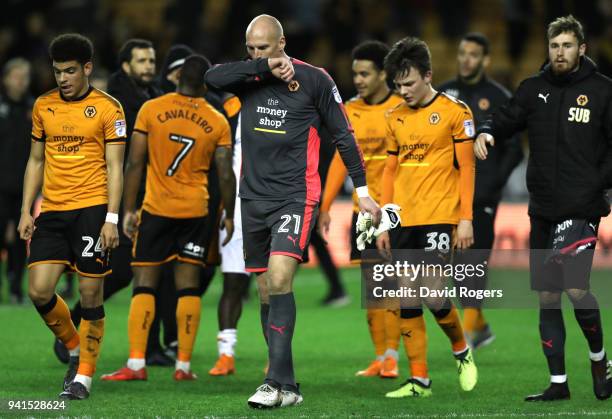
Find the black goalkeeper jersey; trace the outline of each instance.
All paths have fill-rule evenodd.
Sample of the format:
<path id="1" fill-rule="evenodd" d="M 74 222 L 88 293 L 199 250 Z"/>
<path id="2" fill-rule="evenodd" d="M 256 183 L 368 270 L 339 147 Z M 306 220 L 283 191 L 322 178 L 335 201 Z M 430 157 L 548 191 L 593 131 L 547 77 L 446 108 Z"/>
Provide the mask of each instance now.
<path id="1" fill-rule="evenodd" d="M 241 99 L 241 128 L 243 157 L 239 193 L 241 198 L 259 200 L 283 200 L 290 199 L 320 201 L 321 184 L 318 172 L 320 139 L 319 132 L 322 125 L 326 127 L 341 155 L 355 186 L 366 186 L 362 154 L 356 142 L 335 83 L 325 71 L 295 59 L 291 59 L 296 74 L 290 83 L 286 83 L 271 74 L 267 58 L 217 65 L 206 73 L 206 83 L 218 89 L 235 93 Z"/>

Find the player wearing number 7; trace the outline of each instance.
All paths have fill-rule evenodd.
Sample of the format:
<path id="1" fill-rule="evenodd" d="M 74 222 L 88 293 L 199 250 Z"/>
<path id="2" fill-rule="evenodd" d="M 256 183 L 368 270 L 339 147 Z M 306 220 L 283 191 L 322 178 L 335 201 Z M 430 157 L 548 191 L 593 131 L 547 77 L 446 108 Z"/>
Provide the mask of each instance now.
<path id="1" fill-rule="evenodd" d="M 123 226 L 125 234 L 134 241 L 133 256 L 134 286 L 128 321 L 129 357 L 126 366 L 111 374 L 103 375 L 102 380 L 115 381 L 146 380 L 145 357 L 148 334 L 154 317 L 155 305 L 154 291 L 158 284 L 163 263 L 175 261 L 175 279 L 178 298 L 176 315 L 178 330 L 178 353 L 174 377 L 176 381 L 191 380 L 197 378 L 191 371 L 190 362 L 200 318 L 199 270 L 206 258 L 209 237 L 205 237 L 206 218 L 208 209 L 207 175 L 214 155 L 218 170 L 223 204 L 226 212 L 225 225 L 227 236 L 225 242 L 230 241 L 233 231 L 233 216 L 235 196 L 235 179 L 232 169 L 231 133 L 228 121 L 202 97 L 205 92 L 204 75 L 210 64 L 204 56 L 192 55 L 186 58 L 182 68 L 177 91 L 146 102 L 139 111 L 136 121 L 126 171 L 124 198 L 125 216 Z M 144 165 L 148 159 L 145 195 L 140 216 L 136 212 L 136 199 Z"/>
<path id="2" fill-rule="evenodd" d="M 376 244 L 387 252 L 392 249 L 414 250 L 417 257 L 409 262 L 441 266 L 449 262 L 453 246 L 463 250 L 473 244 L 472 214 L 475 168 L 472 140 L 475 131 L 472 114 L 467 105 L 432 88 L 432 72 L 430 52 L 425 42 L 416 38 L 405 38 L 395 44 L 385 59 L 385 69 L 405 101 L 387 113 L 387 132 L 386 139 L 388 156 L 383 174 L 381 199 L 383 204 L 394 202 L 402 207 L 401 227 L 381 234 Z M 402 302 L 400 314 L 400 329 L 410 363 L 411 377 L 397 390 L 386 394 L 389 398 L 431 396 L 431 384 L 428 373 L 427 358 L 427 340 L 422 305 L 427 306 L 450 341 L 457 363 L 460 385 L 463 391 L 471 391 L 477 383 L 477 372 L 471 352 L 466 343 L 457 310 L 449 299 L 443 296 L 421 296 L 422 289 L 444 290 L 446 278 L 434 275 L 418 278 L 411 283 L 419 292 L 417 298 Z"/>

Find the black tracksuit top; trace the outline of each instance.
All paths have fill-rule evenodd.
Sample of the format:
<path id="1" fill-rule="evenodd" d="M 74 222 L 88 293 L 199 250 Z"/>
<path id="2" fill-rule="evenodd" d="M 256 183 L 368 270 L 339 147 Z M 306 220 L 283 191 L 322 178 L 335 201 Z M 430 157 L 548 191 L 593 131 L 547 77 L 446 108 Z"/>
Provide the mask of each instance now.
<path id="1" fill-rule="evenodd" d="M 530 152 L 527 173 L 527 186 L 530 194 L 529 215 L 539 217 L 553 221 L 571 218 L 588 218 L 609 215 L 610 209 L 605 190 L 612 186 L 612 80 L 599 73 L 595 65 L 588 57 L 581 58 L 579 70 L 563 76 L 553 75 L 549 64 L 545 65 L 540 73 L 523 81 L 512 99 L 491 115 L 478 131 L 492 134 L 498 141 L 527 128 Z"/>

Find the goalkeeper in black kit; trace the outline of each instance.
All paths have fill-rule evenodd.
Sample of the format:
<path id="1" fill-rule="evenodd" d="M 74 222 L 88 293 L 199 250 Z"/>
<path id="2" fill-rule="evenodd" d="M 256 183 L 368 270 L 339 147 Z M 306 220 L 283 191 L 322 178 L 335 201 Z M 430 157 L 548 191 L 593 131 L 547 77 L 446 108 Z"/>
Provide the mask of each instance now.
<path id="1" fill-rule="evenodd" d="M 356 187 L 361 211 L 371 213 L 375 226 L 379 221 L 382 211 L 369 196 L 366 184 L 363 160 L 344 110 L 342 99 L 334 82 L 324 70 L 290 57 L 285 52 L 286 42 L 280 22 L 271 15 L 259 15 L 248 25 L 246 32 L 246 45 L 250 60 L 219 65 L 206 72 L 206 83 L 215 88 L 236 94 L 241 100 L 241 125 L 243 160 L 239 191 L 241 206 L 246 271 L 256 273 L 260 297 L 262 326 L 269 350 L 269 368 L 265 381 L 247 402 L 253 408 L 270 408 L 297 405 L 304 401 L 295 380 L 291 348 L 296 316 L 296 308 L 292 287 L 293 277 L 308 245 L 320 199 L 321 187 L 318 171 L 319 145 L 319 129 L 323 124 L 330 133 Z"/>

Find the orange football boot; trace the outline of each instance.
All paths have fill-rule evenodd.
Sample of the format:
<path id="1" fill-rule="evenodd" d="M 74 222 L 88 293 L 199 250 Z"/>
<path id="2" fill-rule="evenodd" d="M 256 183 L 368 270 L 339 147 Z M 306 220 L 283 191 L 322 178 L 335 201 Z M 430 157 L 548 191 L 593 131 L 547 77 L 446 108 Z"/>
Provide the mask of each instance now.
<path id="1" fill-rule="evenodd" d="M 197 379 L 197 375 L 194 373 L 190 371 L 191 372 L 186 372 L 180 369 L 175 370 L 173 377 L 175 381 L 192 381 Z"/>
<path id="2" fill-rule="evenodd" d="M 356 376 L 365 376 L 363 377 L 379 376 L 381 371 L 383 367 L 383 362 L 377 359 L 373 361 L 372 361 L 370 365 L 364 370 L 361 370 L 355 373 Z"/>
<path id="3" fill-rule="evenodd" d="M 396 359 L 392 356 L 388 356 L 384 359 L 382 368 L 380 372 L 380 378 L 397 378 L 399 374 L 398 371 L 398 363 Z"/>
<path id="4" fill-rule="evenodd" d="M 226 354 L 221 354 L 213 368 L 209 372 L 210 375 L 215 376 L 226 376 L 235 373 L 235 361 L 234 357 Z"/>
<path id="5" fill-rule="evenodd" d="M 138 370 L 132 370 L 126 366 L 112 373 L 102 375 L 100 379 L 107 381 L 124 381 L 143 380 L 147 380 L 147 375 L 146 368 L 142 368 Z"/>

